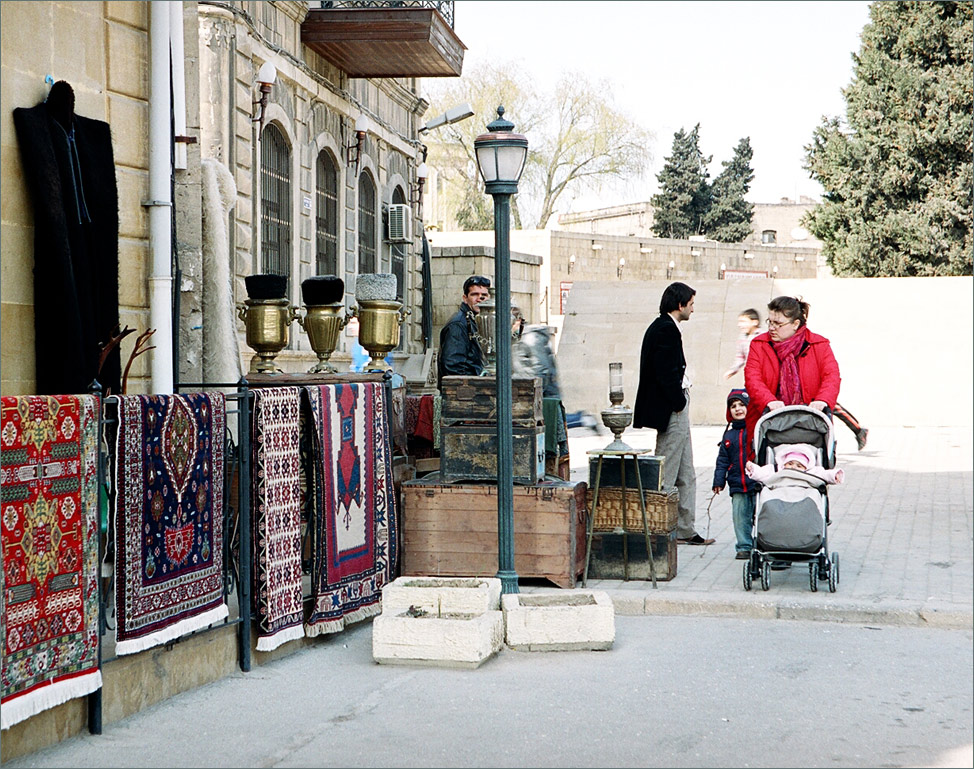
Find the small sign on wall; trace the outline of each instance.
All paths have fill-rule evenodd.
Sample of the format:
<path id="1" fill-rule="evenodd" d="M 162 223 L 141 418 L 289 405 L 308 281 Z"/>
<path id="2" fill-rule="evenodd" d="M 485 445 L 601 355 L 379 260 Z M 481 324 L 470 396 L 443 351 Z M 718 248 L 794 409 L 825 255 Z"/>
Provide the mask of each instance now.
<path id="1" fill-rule="evenodd" d="M 310 211 L 312 207 L 312 201 L 310 197 L 305 196 L 303 199 L 303 206 L 304 210 Z"/>
<path id="2" fill-rule="evenodd" d="M 357 338 L 359 331 L 359 321 L 358 317 L 352 317 L 345 326 L 345 333 L 346 337 L 352 337 Z"/>
<path id="3" fill-rule="evenodd" d="M 760 279 L 769 277 L 769 273 L 767 271 L 757 270 L 744 270 L 726 269 L 723 273 L 723 278 L 726 280 L 745 279 Z"/>
<path id="4" fill-rule="evenodd" d="M 559 314 L 564 315 L 565 313 L 565 308 L 570 291 L 573 285 L 573 281 L 560 281 L 560 299 Z"/>

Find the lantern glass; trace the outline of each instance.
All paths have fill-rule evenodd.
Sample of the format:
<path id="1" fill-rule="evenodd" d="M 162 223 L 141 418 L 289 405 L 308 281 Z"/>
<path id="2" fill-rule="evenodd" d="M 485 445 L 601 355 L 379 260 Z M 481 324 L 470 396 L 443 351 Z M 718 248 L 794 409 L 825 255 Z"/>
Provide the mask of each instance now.
<path id="1" fill-rule="evenodd" d="M 622 396 L 623 392 L 623 385 L 622 362 L 613 362 L 609 364 L 609 383 L 610 395 Z"/>

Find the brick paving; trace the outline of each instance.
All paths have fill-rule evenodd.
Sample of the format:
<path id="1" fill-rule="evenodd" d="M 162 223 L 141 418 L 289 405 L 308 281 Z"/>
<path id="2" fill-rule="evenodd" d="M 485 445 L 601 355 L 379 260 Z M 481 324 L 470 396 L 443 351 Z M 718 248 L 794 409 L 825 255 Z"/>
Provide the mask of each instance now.
<path id="1" fill-rule="evenodd" d="M 974 597 L 974 552 L 971 514 L 974 509 L 974 454 L 970 427 L 871 427 L 867 447 L 859 453 L 851 432 L 838 423 L 836 436 L 839 465 L 846 469 L 846 483 L 829 487 L 832 524 L 829 528 L 830 551 L 840 554 L 840 582 L 836 594 L 829 593 L 825 582 L 815 594 L 808 587 L 808 570 L 803 564 L 771 575 L 771 590 L 743 591 L 741 560 L 736 562 L 730 500 L 726 490 L 711 503 L 711 474 L 723 426 L 697 426 L 692 431 L 697 482 L 697 531 L 717 538 L 714 545 L 706 547 L 679 546 L 677 575 L 654 590 L 647 580 L 589 580 L 587 587 L 609 591 L 620 613 L 700 613 L 801 618 L 971 628 Z M 605 447 L 612 435 L 595 436 L 587 429 L 570 430 L 572 480 L 587 480 L 587 450 Z M 652 430 L 629 430 L 623 439 L 635 448 L 650 448 L 656 443 Z M 526 590 L 547 590 L 533 585 Z"/>

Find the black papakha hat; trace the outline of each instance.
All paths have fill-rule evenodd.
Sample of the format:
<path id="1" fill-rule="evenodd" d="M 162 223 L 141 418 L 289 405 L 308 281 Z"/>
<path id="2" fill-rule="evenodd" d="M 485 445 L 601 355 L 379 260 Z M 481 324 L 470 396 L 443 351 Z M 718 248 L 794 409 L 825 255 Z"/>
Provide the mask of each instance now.
<path id="1" fill-rule="evenodd" d="M 303 303 L 307 306 L 313 306 L 340 303 L 344 297 L 344 280 L 334 275 L 324 275 L 307 278 L 301 283 Z"/>
<path id="2" fill-rule="evenodd" d="M 251 300 L 286 299 L 287 287 L 287 276 L 274 274 L 255 274 L 245 277 L 245 283 L 248 296 Z"/>

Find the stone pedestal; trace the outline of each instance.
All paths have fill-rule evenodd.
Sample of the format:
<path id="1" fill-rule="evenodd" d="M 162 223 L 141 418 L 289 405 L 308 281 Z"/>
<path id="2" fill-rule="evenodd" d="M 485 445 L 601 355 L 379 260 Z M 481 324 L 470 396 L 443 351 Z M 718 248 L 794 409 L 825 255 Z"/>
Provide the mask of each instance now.
<path id="1" fill-rule="evenodd" d="M 571 590 L 548 594 L 507 594 L 502 596 L 502 604 L 505 620 L 507 646 L 520 651 L 600 650 L 611 649 L 615 635 L 613 603 L 605 591 Z"/>

